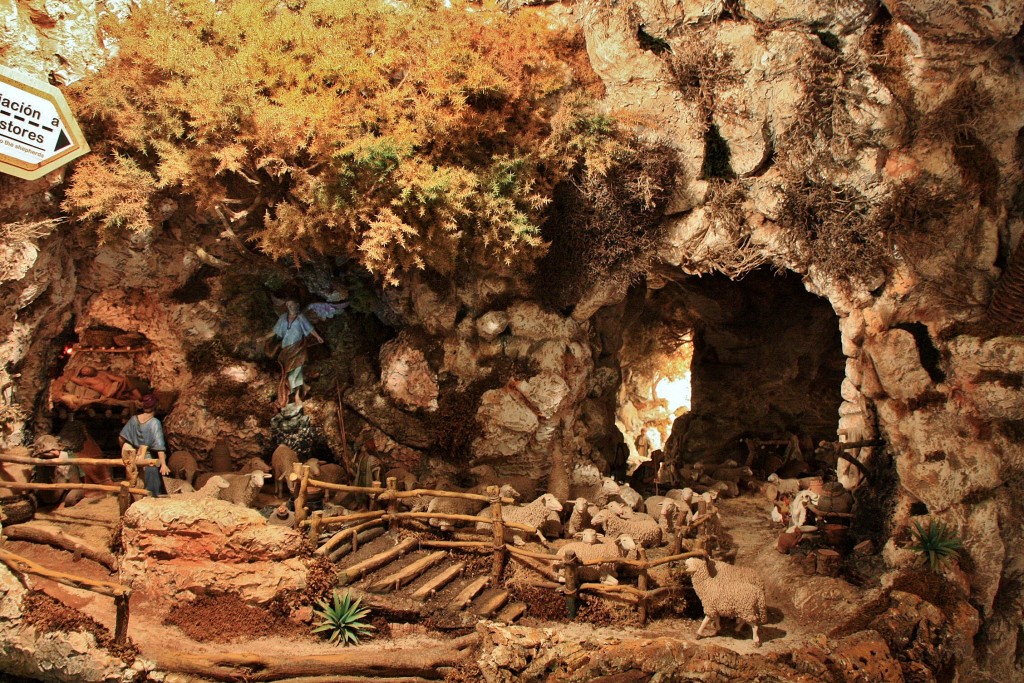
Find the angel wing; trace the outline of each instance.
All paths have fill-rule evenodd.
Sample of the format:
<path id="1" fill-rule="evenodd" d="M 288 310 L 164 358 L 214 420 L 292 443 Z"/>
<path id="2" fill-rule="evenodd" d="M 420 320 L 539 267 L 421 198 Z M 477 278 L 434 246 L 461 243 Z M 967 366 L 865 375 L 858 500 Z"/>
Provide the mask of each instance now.
<path id="1" fill-rule="evenodd" d="M 333 303 L 325 302 L 315 302 L 308 305 L 305 310 L 305 313 L 310 315 L 317 319 L 322 320 L 330 319 L 336 316 L 349 306 L 348 302 Z"/>

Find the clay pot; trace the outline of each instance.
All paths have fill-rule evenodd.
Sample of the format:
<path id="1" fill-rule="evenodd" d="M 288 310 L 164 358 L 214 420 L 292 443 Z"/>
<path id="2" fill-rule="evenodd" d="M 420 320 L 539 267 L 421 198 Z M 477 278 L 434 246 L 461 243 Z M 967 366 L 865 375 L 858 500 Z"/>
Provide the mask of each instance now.
<path id="1" fill-rule="evenodd" d="M 842 545 L 846 540 L 849 527 L 845 525 L 837 524 L 823 524 L 821 527 L 824 538 L 827 543 L 831 545 Z"/>

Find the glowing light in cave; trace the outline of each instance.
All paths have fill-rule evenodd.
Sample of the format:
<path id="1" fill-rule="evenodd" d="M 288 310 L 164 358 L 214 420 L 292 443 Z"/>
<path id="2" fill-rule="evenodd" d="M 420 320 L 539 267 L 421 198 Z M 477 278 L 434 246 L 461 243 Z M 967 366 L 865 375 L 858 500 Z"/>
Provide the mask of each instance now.
<path id="1" fill-rule="evenodd" d="M 656 384 L 654 392 L 655 397 L 664 399 L 668 405 L 668 413 L 674 416 L 682 409 L 689 410 L 691 405 L 691 383 L 690 372 L 686 371 L 681 377 L 675 378 L 664 377 Z"/>

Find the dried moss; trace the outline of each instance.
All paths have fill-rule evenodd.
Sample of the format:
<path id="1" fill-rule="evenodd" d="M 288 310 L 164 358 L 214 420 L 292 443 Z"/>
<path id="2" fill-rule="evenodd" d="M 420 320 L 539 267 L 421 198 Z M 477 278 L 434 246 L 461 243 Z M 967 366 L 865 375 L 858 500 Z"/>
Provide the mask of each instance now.
<path id="1" fill-rule="evenodd" d="M 112 655 L 118 657 L 127 664 L 131 666 L 139 652 L 138 647 L 129 639 L 123 644 L 116 644 L 110 631 L 91 617 L 70 606 L 64 604 L 42 591 L 32 591 L 25 594 L 22 601 L 22 613 L 26 622 L 36 627 L 41 633 L 70 632 L 84 631 L 93 635 L 98 645 Z"/>
<path id="2" fill-rule="evenodd" d="M 556 309 L 565 309 L 575 304 L 597 285 L 627 287 L 646 269 L 666 229 L 660 217 L 676 182 L 677 163 L 675 153 L 666 146 L 634 140 L 617 157 L 605 173 L 579 173 L 573 181 L 562 183 L 556 190 L 554 207 L 544 227 L 544 238 L 551 240 L 551 248 L 539 264 L 535 291 L 538 297 Z"/>
<path id="3" fill-rule="evenodd" d="M 267 424 L 276 412 L 273 400 L 269 397 L 253 390 L 252 386 L 246 383 L 219 378 L 217 381 L 207 386 L 203 393 L 205 406 L 210 414 L 240 426 L 243 425 L 248 417 L 252 416 L 261 424 Z"/>

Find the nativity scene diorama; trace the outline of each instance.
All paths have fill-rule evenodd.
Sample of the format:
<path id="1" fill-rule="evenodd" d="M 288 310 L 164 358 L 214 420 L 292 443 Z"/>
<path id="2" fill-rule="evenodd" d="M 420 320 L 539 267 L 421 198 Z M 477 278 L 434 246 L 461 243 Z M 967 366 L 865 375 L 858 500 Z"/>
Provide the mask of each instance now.
<path id="1" fill-rule="evenodd" d="M 1024 587 L 1017 550 L 1024 538 L 1024 67 L 1019 3 L 844 1 L 613 2 L 310 0 L 259 5 L 247 0 L 48 4 L 15 0 L 0 55 L 0 125 L 34 117 L 10 84 L 19 68 L 66 97 L 92 150 L 36 180 L 5 173 L 8 126 L 0 137 L 0 681 L 80 683 L 620 683 L 772 681 L 831 683 L 1024 680 Z"/>

